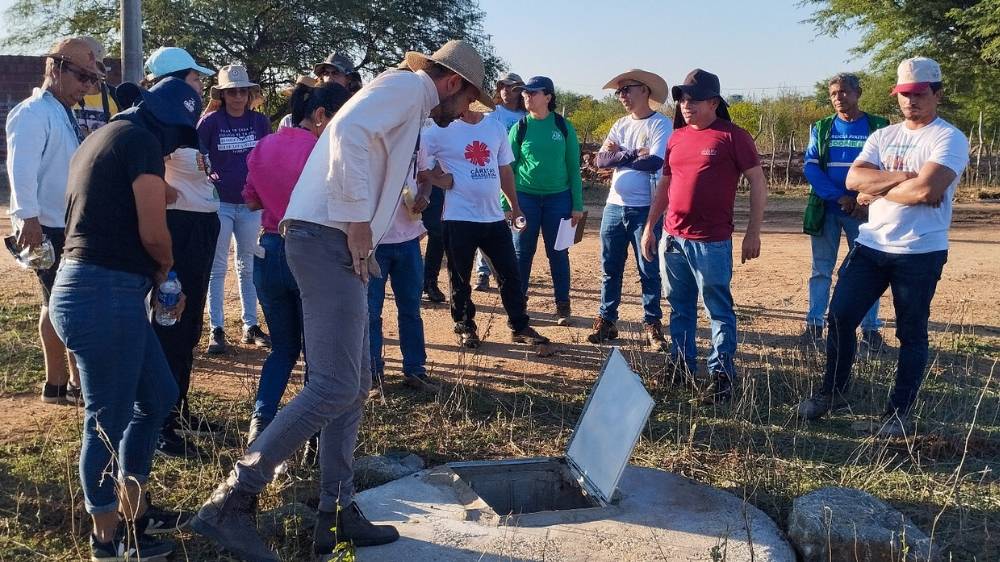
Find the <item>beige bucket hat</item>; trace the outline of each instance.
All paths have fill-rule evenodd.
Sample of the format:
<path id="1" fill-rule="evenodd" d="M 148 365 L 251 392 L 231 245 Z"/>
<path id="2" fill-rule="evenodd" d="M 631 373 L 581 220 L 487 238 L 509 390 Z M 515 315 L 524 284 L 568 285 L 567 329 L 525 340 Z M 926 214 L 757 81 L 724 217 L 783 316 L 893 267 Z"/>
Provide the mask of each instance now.
<path id="1" fill-rule="evenodd" d="M 669 91 L 668 85 L 664 79 L 655 73 L 639 69 L 631 69 L 614 77 L 603 86 L 603 89 L 618 89 L 620 83 L 628 80 L 632 80 L 640 83 L 648 87 L 650 91 L 649 104 L 651 109 L 656 110 L 666 102 Z"/>
<path id="2" fill-rule="evenodd" d="M 221 99 L 221 90 L 236 88 L 250 88 L 255 94 L 261 90 L 258 84 L 250 81 L 248 73 L 244 66 L 235 64 L 222 67 L 218 72 L 218 84 L 211 87 L 211 97 L 214 99 Z"/>
<path id="3" fill-rule="evenodd" d="M 476 89 L 478 100 L 491 109 L 495 107 L 492 97 L 486 93 L 483 87 L 485 79 L 485 70 L 482 58 L 470 42 L 462 40 L 450 40 L 430 56 L 417 52 L 406 52 L 404 63 L 412 70 L 417 71 L 429 67 L 431 63 L 437 63 L 455 72 Z"/>

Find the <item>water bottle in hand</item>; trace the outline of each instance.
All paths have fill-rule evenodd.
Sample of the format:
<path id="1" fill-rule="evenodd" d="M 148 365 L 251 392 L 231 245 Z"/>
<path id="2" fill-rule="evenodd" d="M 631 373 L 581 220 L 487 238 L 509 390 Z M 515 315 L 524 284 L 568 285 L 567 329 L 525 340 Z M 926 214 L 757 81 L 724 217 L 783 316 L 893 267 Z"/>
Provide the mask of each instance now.
<path id="1" fill-rule="evenodd" d="M 159 287 L 157 293 L 155 318 L 158 324 L 165 326 L 170 326 L 176 323 L 178 319 L 177 314 L 177 309 L 179 302 L 182 289 L 181 284 L 177 278 L 176 272 L 170 271 L 167 278 Z"/>

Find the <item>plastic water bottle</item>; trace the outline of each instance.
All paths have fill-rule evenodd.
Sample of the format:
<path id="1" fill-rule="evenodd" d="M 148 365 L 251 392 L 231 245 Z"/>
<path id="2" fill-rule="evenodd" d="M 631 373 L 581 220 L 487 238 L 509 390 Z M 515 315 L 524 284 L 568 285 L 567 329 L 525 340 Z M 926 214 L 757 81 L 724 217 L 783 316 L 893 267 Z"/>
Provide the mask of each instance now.
<path id="1" fill-rule="evenodd" d="M 41 244 L 32 248 L 27 247 L 22 249 L 19 253 L 17 259 L 18 263 L 25 269 L 44 270 L 51 268 L 55 260 L 55 254 L 53 245 L 47 236 L 43 234 L 43 240 Z"/>
<path id="2" fill-rule="evenodd" d="M 155 319 L 160 325 L 167 326 L 174 325 L 178 320 L 176 310 L 179 302 L 182 289 L 181 284 L 177 278 L 176 272 L 170 271 L 166 280 L 160 285 L 157 294 Z"/>

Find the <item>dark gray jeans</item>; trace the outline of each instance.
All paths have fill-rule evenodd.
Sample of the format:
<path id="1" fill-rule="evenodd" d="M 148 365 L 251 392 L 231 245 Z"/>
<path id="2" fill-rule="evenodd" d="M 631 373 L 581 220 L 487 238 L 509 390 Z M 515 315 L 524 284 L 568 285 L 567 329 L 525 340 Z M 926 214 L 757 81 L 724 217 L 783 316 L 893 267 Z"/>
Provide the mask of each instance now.
<path id="1" fill-rule="evenodd" d="M 319 456 L 321 473 L 319 510 L 334 511 L 337 504 L 346 505 L 353 501 L 353 456 L 364 405 L 371 384 L 368 333 L 367 288 L 353 270 L 345 232 L 313 223 L 294 221 L 286 227 L 285 242 L 287 261 L 301 292 L 305 346 L 309 364 L 309 381 L 302 391 L 282 409 L 235 466 L 236 488 L 251 493 L 259 493 L 272 479 L 275 467 L 287 459 L 317 431 L 321 431 Z"/>

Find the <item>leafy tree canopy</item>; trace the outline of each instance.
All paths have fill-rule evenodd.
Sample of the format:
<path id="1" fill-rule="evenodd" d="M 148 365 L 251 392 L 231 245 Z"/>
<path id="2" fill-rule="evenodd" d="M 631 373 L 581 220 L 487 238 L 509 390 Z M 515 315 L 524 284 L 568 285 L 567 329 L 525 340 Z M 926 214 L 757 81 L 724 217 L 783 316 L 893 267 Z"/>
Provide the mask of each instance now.
<path id="1" fill-rule="evenodd" d="M 944 73 L 945 93 L 949 102 L 944 109 L 945 115 L 960 125 L 967 126 L 976 121 L 981 110 L 985 118 L 994 122 L 1000 119 L 1000 105 L 995 103 L 995 85 L 1000 83 L 1000 3 L 995 0 L 802 0 L 802 4 L 816 8 L 810 20 L 820 32 L 833 36 L 845 29 L 860 29 L 863 37 L 853 51 L 857 54 L 870 54 L 874 63 L 873 74 L 892 74 L 900 60 L 913 56 L 928 56 L 940 62 Z"/>
<path id="2" fill-rule="evenodd" d="M 494 53 L 489 37 L 482 28 L 484 13 L 473 0 L 143 0 L 145 54 L 160 46 L 181 46 L 201 61 L 216 68 L 232 63 L 242 63 L 267 92 L 293 80 L 296 73 L 306 72 L 333 50 L 350 55 L 360 71 L 370 76 L 399 63 L 407 50 L 431 53 L 450 38 L 471 40 L 485 59 L 488 83 L 503 69 L 503 63 Z M 5 45 L 43 49 L 57 37 L 73 34 L 88 34 L 102 40 L 112 54 L 120 52 L 118 0 L 17 0 L 7 13 L 8 21 L 15 22 L 2 41 Z"/>

